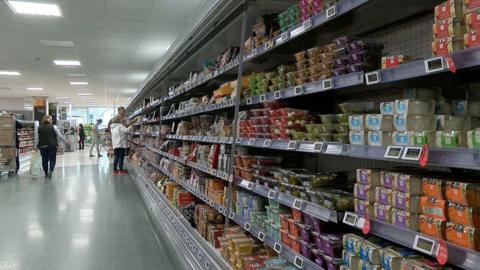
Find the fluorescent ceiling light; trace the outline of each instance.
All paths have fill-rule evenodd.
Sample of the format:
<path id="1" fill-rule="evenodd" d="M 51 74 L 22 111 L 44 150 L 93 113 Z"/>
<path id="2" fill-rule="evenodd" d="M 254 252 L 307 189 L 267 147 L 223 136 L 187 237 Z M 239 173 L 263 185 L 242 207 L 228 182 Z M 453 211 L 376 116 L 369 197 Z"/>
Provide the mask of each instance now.
<path id="1" fill-rule="evenodd" d="M 78 93 L 78 96 L 91 96 L 94 94 L 90 93 Z"/>
<path id="2" fill-rule="evenodd" d="M 61 96 L 59 97 L 55 97 L 58 99 L 63 99 L 61 100 L 70 99 L 70 97 L 62 96 L 64 97 Z"/>
<path id="3" fill-rule="evenodd" d="M 70 82 L 70 85 L 88 85 L 88 82 Z"/>
<path id="4" fill-rule="evenodd" d="M 0 75 L 11 76 L 17 76 L 22 75 L 17 71 L 12 71 L 0 70 Z"/>
<path id="5" fill-rule="evenodd" d="M 74 47 L 74 45 L 73 41 L 67 41 L 49 40 L 39 40 L 39 43 L 44 46 L 51 47 L 59 47 L 70 48 Z"/>
<path id="6" fill-rule="evenodd" d="M 45 88 L 37 87 L 27 87 L 29 88 L 25 88 L 29 91 L 43 91 L 44 89 Z"/>
<path id="7" fill-rule="evenodd" d="M 80 61 L 76 60 L 53 60 L 54 64 L 58 66 L 81 66 L 81 65 Z"/>
<path id="8" fill-rule="evenodd" d="M 38 15 L 45 16 L 50 16 L 61 17 L 62 15 L 59 6 L 55 4 L 42 3 L 38 3 L 19 1 L 8 0 L 7 2 L 12 9 L 16 14 Z"/>
<path id="9" fill-rule="evenodd" d="M 66 76 L 77 77 L 83 77 L 86 75 L 84 74 L 79 73 L 77 74 L 66 74 Z"/>

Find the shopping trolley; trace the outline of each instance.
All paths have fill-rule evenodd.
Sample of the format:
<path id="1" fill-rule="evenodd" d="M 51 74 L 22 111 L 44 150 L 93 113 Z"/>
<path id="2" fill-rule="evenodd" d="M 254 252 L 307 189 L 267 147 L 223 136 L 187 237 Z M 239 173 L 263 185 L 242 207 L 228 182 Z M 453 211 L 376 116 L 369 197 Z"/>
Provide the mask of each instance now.
<path id="1" fill-rule="evenodd" d="M 112 143 L 111 134 L 104 132 L 103 132 L 99 134 L 100 144 L 101 150 L 103 149 L 107 152 L 109 157 L 113 157 L 114 153 Z"/>

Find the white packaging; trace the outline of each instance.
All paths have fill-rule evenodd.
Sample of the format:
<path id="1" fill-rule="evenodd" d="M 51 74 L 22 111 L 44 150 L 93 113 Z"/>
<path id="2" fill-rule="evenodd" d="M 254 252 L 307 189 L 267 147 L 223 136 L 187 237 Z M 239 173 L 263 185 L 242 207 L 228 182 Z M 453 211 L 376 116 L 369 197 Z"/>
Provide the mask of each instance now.
<path id="1" fill-rule="evenodd" d="M 392 145 L 392 132 L 390 131 L 368 131 L 368 145 L 373 146 L 385 146 Z"/>
<path id="2" fill-rule="evenodd" d="M 367 130 L 380 131 L 392 131 L 393 129 L 393 117 L 392 115 L 372 114 L 367 114 L 366 117 L 366 126 Z"/>

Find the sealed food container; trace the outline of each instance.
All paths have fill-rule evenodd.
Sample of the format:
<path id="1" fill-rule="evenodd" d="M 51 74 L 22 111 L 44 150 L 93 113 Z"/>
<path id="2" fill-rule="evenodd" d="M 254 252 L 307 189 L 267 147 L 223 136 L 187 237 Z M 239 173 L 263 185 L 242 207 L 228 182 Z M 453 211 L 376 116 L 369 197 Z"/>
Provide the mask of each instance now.
<path id="1" fill-rule="evenodd" d="M 320 118 L 323 124 L 332 124 L 336 123 L 336 115 L 332 114 L 328 114 L 324 115 L 319 115 Z"/>
<path id="2" fill-rule="evenodd" d="M 291 243 L 291 247 L 295 252 L 299 253 L 301 252 L 301 248 L 300 239 L 297 239 L 299 238 L 291 235 L 289 235 Z"/>
<path id="3" fill-rule="evenodd" d="M 315 141 L 319 140 L 319 138 L 317 134 L 315 134 L 307 133 L 306 136 L 306 140 L 309 141 Z"/>
<path id="4" fill-rule="evenodd" d="M 403 93 L 405 99 L 415 99 L 432 100 L 436 100 L 438 97 L 438 93 L 437 89 L 419 88 L 408 88 L 410 89 L 405 89 Z"/>
<path id="5" fill-rule="evenodd" d="M 341 76 L 347 74 L 347 68 L 345 67 L 341 67 L 333 69 L 333 76 Z"/>
<path id="6" fill-rule="evenodd" d="M 368 137 L 365 131 L 361 130 L 363 131 L 350 131 L 349 134 L 349 138 L 350 144 L 355 145 L 366 145 L 367 143 L 367 139 Z"/>
<path id="7" fill-rule="evenodd" d="M 303 117 L 307 115 L 309 111 L 296 109 L 288 108 L 283 108 L 281 109 L 274 110 L 274 115 L 272 115 L 270 116 L 284 117 L 286 116 L 291 118 L 296 117 Z"/>
<path id="8" fill-rule="evenodd" d="M 307 124 L 305 125 L 307 132 L 307 133 L 314 134 L 318 134 L 322 132 L 321 129 L 322 124 Z"/>
<path id="9" fill-rule="evenodd" d="M 348 144 L 349 142 L 349 134 L 347 133 L 343 134 L 334 134 L 332 135 L 334 143 L 335 142 L 340 142 L 338 143 Z"/>
<path id="10" fill-rule="evenodd" d="M 340 124 L 348 124 L 349 122 L 349 116 L 351 115 L 347 114 L 337 114 L 335 115 L 336 117 L 336 122 Z"/>
<path id="11" fill-rule="evenodd" d="M 367 134 L 368 140 L 368 145 L 373 146 L 385 146 L 392 145 L 392 136 L 393 132 L 389 131 L 368 131 L 368 136 Z"/>
<path id="12" fill-rule="evenodd" d="M 420 206 L 422 215 L 426 215 L 439 220 L 443 221 L 447 220 L 447 201 L 443 200 L 438 200 L 434 198 L 425 196 L 422 196 L 420 200 Z"/>
<path id="13" fill-rule="evenodd" d="M 326 270 L 339 270 L 341 265 L 343 264 L 343 262 L 341 258 L 333 258 L 329 256 L 325 255 L 324 254 L 323 258 L 326 264 Z"/>
<path id="14" fill-rule="evenodd" d="M 432 43 L 432 51 L 435 56 L 446 56 L 454 52 L 465 49 L 464 48 L 464 39 L 462 38 L 446 37 L 448 38 L 441 38 L 435 39 Z"/>
<path id="15" fill-rule="evenodd" d="M 480 130 L 473 130 L 467 132 L 467 138 L 468 148 L 475 149 L 480 149 Z"/>
<path id="16" fill-rule="evenodd" d="M 375 187 L 380 185 L 380 172 L 379 170 L 369 169 L 357 169 L 356 174 L 356 181 L 361 184 L 368 185 Z"/>
<path id="17" fill-rule="evenodd" d="M 419 176 L 412 175 L 408 174 L 400 173 L 396 179 L 395 180 L 394 185 L 394 189 L 403 192 L 413 194 L 421 194 L 422 192 L 422 178 Z"/>
<path id="18" fill-rule="evenodd" d="M 269 125 L 270 123 L 269 117 L 265 116 L 260 116 L 262 117 L 252 117 L 251 120 L 254 126 L 255 125 Z"/>
<path id="19" fill-rule="evenodd" d="M 424 195 L 435 198 L 439 200 L 443 200 L 445 199 L 443 191 L 445 186 L 446 180 L 432 178 L 428 178 L 426 177 L 422 179 L 422 191 Z"/>
<path id="20" fill-rule="evenodd" d="M 331 52 L 325 52 L 327 53 L 323 53 L 319 54 L 319 58 L 321 62 L 332 62 L 335 56 L 335 54 Z"/>
<path id="21" fill-rule="evenodd" d="M 421 212 L 420 205 L 421 196 L 411 194 L 398 191 L 393 191 L 392 194 L 392 206 L 398 209 L 413 213 L 417 213 Z"/>
<path id="22" fill-rule="evenodd" d="M 291 209 L 292 215 L 292 219 L 296 221 L 297 222 L 302 222 L 302 216 L 303 216 L 301 211 L 293 208 Z M 290 222 L 289 225 L 290 227 Z"/>
<path id="23" fill-rule="evenodd" d="M 408 115 L 400 114 L 394 116 L 394 126 L 395 130 L 400 131 L 413 131 L 417 132 L 430 131 L 435 131 L 436 126 L 435 117 L 432 115 Z"/>
<path id="24" fill-rule="evenodd" d="M 426 215 L 420 215 L 419 220 L 419 229 L 421 233 L 431 236 L 443 239 L 445 239 L 446 221 L 439 220 L 428 216 Z"/>
<path id="25" fill-rule="evenodd" d="M 392 207 L 390 206 L 381 204 L 376 202 L 375 204 L 374 202 L 374 218 L 385 222 L 391 223 Z"/>
<path id="26" fill-rule="evenodd" d="M 380 185 L 386 188 L 393 189 L 395 186 L 395 182 L 396 182 L 398 177 L 400 174 L 395 172 L 385 171 L 380 171 Z"/>
<path id="27" fill-rule="evenodd" d="M 434 17 L 436 21 L 451 18 L 457 18 L 461 20 L 463 17 L 463 5 L 462 0 L 448 0 L 434 7 Z"/>
<path id="28" fill-rule="evenodd" d="M 447 241 L 451 242 L 462 247 L 473 250 L 480 251 L 480 235 L 478 230 L 474 228 L 465 226 L 458 224 L 447 222 L 446 229 L 446 235 Z"/>
<path id="29" fill-rule="evenodd" d="M 306 60 L 306 52 L 304 51 L 300 52 L 299 52 L 294 55 L 297 62 L 301 62 Z"/>
<path id="30" fill-rule="evenodd" d="M 333 63 L 329 62 L 323 62 L 317 65 L 319 68 L 321 72 L 322 73 L 331 71 L 333 66 Z"/>
<path id="31" fill-rule="evenodd" d="M 413 268 L 402 268 L 402 261 L 409 259 L 420 258 L 424 258 L 411 249 L 400 247 L 393 246 L 391 247 L 387 247 L 383 249 L 381 266 L 386 270 L 415 269 Z"/>
<path id="32" fill-rule="evenodd" d="M 378 43 L 368 42 L 361 40 L 352 40 L 347 42 L 347 51 L 351 54 L 358 52 L 366 51 L 371 52 L 380 52 L 380 51 L 383 47 L 383 45 Z"/>
<path id="33" fill-rule="evenodd" d="M 256 125 L 252 126 L 253 130 L 254 133 L 259 134 L 269 133 L 270 131 L 270 127 L 267 123 L 267 125 Z"/>
<path id="34" fill-rule="evenodd" d="M 396 114 L 404 114 L 425 115 L 433 115 L 435 111 L 435 100 L 430 100 L 410 99 L 404 99 L 400 100 L 396 100 L 395 102 L 395 106 Z"/>
<path id="35" fill-rule="evenodd" d="M 453 181 L 447 181 L 445 187 L 445 192 L 447 200 L 451 202 L 456 203 L 466 206 L 480 208 L 480 184 L 474 183 L 457 182 Z"/>
<path id="36" fill-rule="evenodd" d="M 322 51 L 323 50 L 319 47 L 314 47 L 312 48 L 311 48 L 306 51 L 309 58 L 313 58 L 319 55 Z"/>
<path id="37" fill-rule="evenodd" d="M 373 53 L 366 51 L 359 51 L 357 52 L 353 52 L 348 55 L 348 61 L 350 65 L 362 65 L 367 63 L 376 65 L 380 60 L 380 55 L 375 53 Z"/>
<path id="38" fill-rule="evenodd" d="M 381 241 L 375 241 L 375 243 L 374 243 L 370 241 L 366 240 L 361 243 L 359 253 L 360 259 L 364 261 L 367 261 L 375 265 L 380 265 L 381 263 L 381 258 L 382 248 L 385 244 Z"/>
<path id="39" fill-rule="evenodd" d="M 312 232 L 316 232 L 321 233 L 323 227 L 325 223 L 314 217 L 310 215 L 306 214 L 304 214 L 304 219 L 305 225 L 310 226 L 312 231 Z"/>
<path id="40" fill-rule="evenodd" d="M 305 224 L 299 223 L 297 223 L 298 228 L 299 226 L 300 233 L 300 237 L 303 241 L 310 242 L 311 236 L 311 227 Z"/>
<path id="41" fill-rule="evenodd" d="M 422 147 L 420 146 L 426 145 L 431 146 L 435 146 L 436 144 L 436 132 L 430 131 L 425 131 L 423 132 L 415 132 L 411 138 L 412 142 L 412 145 Z"/>
<path id="42" fill-rule="evenodd" d="M 313 256 L 312 249 L 313 251 L 314 245 L 312 244 L 310 244 L 310 242 L 302 240 L 299 241 L 301 248 L 301 254 L 305 257 L 310 260 L 312 260 Z"/>
<path id="43" fill-rule="evenodd" d="M 306 133 L 304 132 L 292 132 L 292 138 L 295 140 L 300 140 L 302 141 L 306 139 Z"/>
<path id="44" fill-rule="evenodd" d="M 418 231 L 419 227 L 418 218 L 419 218 L 417 214 L 402 210 L 394 208 L 392 210 L 392 224 L 408 229 L 416 231 Z"/>
<path id="45" fill-rule="evenodd" d="M 465 116 L 468 114 L 468 101 L 466 100 L 455 100 L 453 101 L 452 102 L 452 107 L 453 113 L 454 115 Z"/>
<path id="46" fill-rule="evenodd" d="M 318 127 L 320 131 L 321 136 L 322 135 L 332 133 L 335 129 L 335 125 L 333 124 L 320 124 Z"/>
<path id="47" fill-rule="evenodd" d="M 437 120 L 436 129 L 438 131 L 453 131 L 464 130 L 469 128 L 468 122 L 466 118 L 462 116 L 442 115 L 436 115 L 436 122 Z"/>
<path id="48" fill-rule="evenodd" d="M 413 145 L 413 137 L 415 133 L 416 132 L 408 131 L 394 131 L 392 134 L 392 141 L 394 145 L 405 146 Z"/>
<path id="49" fill-rule="evenodd" d="M 480 228 L 480 208 L 474 208 L 465 206 L 458 204 L 452 203 L 448 203 L 448 213 L 449 221 L 465 226 L 476 228 Z"/>
<path id="50" fill-rule="evenodd" d="M 440 115 L 450 115 L 454 112 L 452 112 L 452 108 L 451 104 L 445 101 L 437 101 L 436 103 L 435 114 Z"/>
<path id="51" fill-rule="evenodd" d="M 355 131 L 361 131 L 365 130 L 366 126 L 365 115 L 350 115 L 349 118 L 349 126 L 350 130 Z"/>
<path id="52" fill-rule="evenodd" d="M 348 123 L 346 124 L 336 124 L 334 125 L 335 131 L 336 132 L 341 134 L 345 134 L 349 132 L 349 125 Z"/>
<path id="53" fill-rule="evenodd" d="M 320 141 L 329 142 L 333 140 L 333 134 L 320 134 L 319 136 L 318 134 L 318 138 Z"/>
<path id="54" fill-rule="evenodd" d="M 328 193 L 324 194 L 323 198 L 323 202 L 320 204 L 326 207 L 331 209 L 335 209 L 338 211 L 346 211 L 353 210 L 353 197 L 351 193 L 341 190 L 329 190 Z M 372 190 L 373 195 L 374 197 L 374 190 Z"/>
<path id="55" fill-rule="evenodd" d="M 358 199 L 354 199 L 354 212 L 362 216 L 370 216 L 374 213 L 374 209 L 373 207 L 374 203 L 372 202 L 362 200 Z"/>
<path id="56" fill-rule="evenodd" d="M 268 114 L 268 110 L 266 109 L 253 109 L 249 111 L 253 114 L 251 115 L 255 117 L 267 116 Z"/>
<path id="57" fill-rule="evenodd" d="M 378 110 L 375 105 L 375 101 L 367 101 L 363 102 L 347 102 L 339 104 L 339 107 L 343 113 L 365 113 L 378 111 Z"/>
<path id="58" fill-rule="evenodd" d="M 366 127 L 368 130 L 379 131 L 392 131 L 393 129 L 393 117 L 392 115 L 372 114 L 368 114 L 365 116 L 366 122 Z"/>
<path id="59" fill-rule="evenodd" d="M 380 105 L 380 113 L 383 115 L 394 115 L 395 113 L 395 102 L 381 102 Z"/>
<path id="60" fill-rule="evenodd" d="M 254 240 L 251 238 L 238 238 L 232 240 L 235 248 L 235 251 L 241 255 L 248 255 L 252 253 L 254 244 Z"/>
<path id="61" fill-rule="evenodd" d="M 314 188 L 327 187 L 332 185 L 337 178 L 337 175 L 335 174 L 329 174 L 319 173 L 315 175 L 315 176 L 310 182 L 308 186 Z"/>
<path id="62" fill-rule="evenodd" d="M 281 242 L 288 246 L 289 247 L 291 246 L 291 242 L 288 232 L 288 230 L 286 230 L 280 229 L 281 238 Z"/>
<path id="63" fill-rule="evenodd" d="M 466 28 L 462 21 L 458 18 L 446 18 L 448 19 L 440 20 L 436 21 L 433 25 L 433 33 L 435 40 L 436 38 L 457 37 L 461 37 L 465 34 Z"/>
<path id="64" fill-rule="evenodd" d="M 299 227 L 294 219 L 288 219 L 289 229 L 289 234 L 295 236 L 295 237 L 299 237 L 300 233 Z"/>
<path id="65" fill-rule="evenodd" d="M 347 234 L 344 234 L 342 239 L 343 241 L 343 249 L 350 253 L 355 254 L 359 254 L 360 250 L 360 247 L 364 240 L 364 238 L 355 234 L 351 233 Z"/>
<path id="66" fill-rule="evenodd" d="M 470 101 L 468 105 L 469 115 L 473 117 L 480 117 L 480 101 Z"/>
<path id="67" fill-rule="evenodd" d="M 313 231 L 312 234 L 316 246 L 320 251 L 324 252 L 323 242 L 322 238 L 322 234 L 318 233 L 320 232 Z"/>
<path id="68" fill-rule="evenodd" d="M 360 262 L 361 261 L 359 256 L 348 252 L 345 250 L 343 250 L 342 255 L 342 260 L 345 267 L 346 265 L 349 269 L 354 270 L 359 270 L 359 266 Z"/>
<path id="69" fill-rule="evenodd" d="M 308 66 L 314 66 L 320 63 L 321 62 L 320 58 L 316 57 L 318 58 L 313 58 L 307 59 Z"/>
<path id="70" fill-rule="evenodd" d="M 341 235 L 331 234 L 326 234 L 321 236 L 323 250 L 326 255 L 333 257 L 338 257 L 341 255 L 343 247 L 342 244 L 343 244 L 342 237 Z"/>
<path id="71" fill-rule="evenodd" d="M 469 48 L 479 46 L 480 44 L 480 42 L 478 38 L 480 35 L 480 33 L 479 29 L 472 29 L 466 32 L 468 33 L 465 34 L 463 39 L 464 41 L 465 48 Z"/>
<path id="72" fill-rule="evenodd" d="M 392 203 L 392 192 L 394 192 L 390 189 L 385 188 L 381 187 L 376 187 L 375 190 L 375 201 L 382 204 L 389 205 Z"/>
<path id="73" fill-rule="evenodd" d="M 467 146 L 466 133 L 467 132 L 461 131 L 437 131 L 436 134 L 436 145 L 437 147 L 446 148 L 452 148 L 465 147 Z"/>

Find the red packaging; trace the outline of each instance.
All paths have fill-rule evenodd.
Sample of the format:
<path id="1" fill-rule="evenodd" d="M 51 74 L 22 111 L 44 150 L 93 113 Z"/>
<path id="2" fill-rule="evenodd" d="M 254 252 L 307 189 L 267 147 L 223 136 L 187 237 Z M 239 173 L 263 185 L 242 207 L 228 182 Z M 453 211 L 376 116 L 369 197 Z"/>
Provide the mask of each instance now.
<path id="1" fill-rule="evenodd" d="M 474 29 L 469 31 L 464 35 L 464 44 L 466 47 L 467 48 L 475 47 L 480 45 L 480 33 L 478 29 Z"/>
<path id="2" fill-rule="evenodd" d="M 466 13 L 470 11 L 471 11 L 480 7 L 480 0 L 463 0 L 465 14 Z"/>
<path id="3" fill-rule="evenodd" d="M 463 16 L 463 5 L 462 0 L 447 0 L 447 1 L 435 7 L 434 12 L 435 19 L 436 21 L 455 17 L 462 18 Z"/>
<path id="4" fill-rule="evenodd" d="M 465 15 L 465 23 L 467 26 L 468 30 L 476 29 L 480 28 L 480 8 L 475 10 Z"/>
<path id="5" fill-rule="evenodd" d="M 388 68 L 395 67 L 404 63 L 404 56 L 402 55 L 391 55 L 393 56 L 388 56 L 382 57 L 382 68 L 384 69 Z"/>

